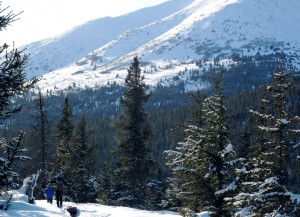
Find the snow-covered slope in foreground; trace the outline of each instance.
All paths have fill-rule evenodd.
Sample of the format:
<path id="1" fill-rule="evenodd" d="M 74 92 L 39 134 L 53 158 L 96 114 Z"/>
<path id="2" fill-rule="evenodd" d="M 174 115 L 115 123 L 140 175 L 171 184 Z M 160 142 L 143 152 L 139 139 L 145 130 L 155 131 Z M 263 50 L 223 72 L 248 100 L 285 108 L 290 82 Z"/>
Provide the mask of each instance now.
<path id="1" fill-rule="evenodd" d="M 146 83 L 155 85 L 160 81 L 165 80 L 174 76 L 184 69 L 193 69 L 198 67 L 192 61 L 198 59 L 226 58 L 233 53 L 244 55 L 254 54 L 259 49 L 262 54 L 275 52 L 271 47 L 291 55 L 295 54 L 299 56 L 300 52 L 300 28 L 300 16 L 298 10 L 300 6 L 300 1 L 296 0 L 283 1 L 279 0 L 193 0 L 186 0 L 184 5 L 178 3 L 184 1 L 173 0 L 165 4 L 147 9 L 146 13 L 130 14 L 123 17 L 118 21 L 110 23 L 109 29 L 121 29 L 118 33 L 108 35 L 112 37 L 108 40 L 103 40 L 95 49 L 79 58 L 79 54 L 75 58 L 73 54 L 78 52 L 78 42 L 75 47 L 70 46 L 66 49 L 58 47 L 54 49 L 63 50 L 65 56 L 51 57 L 51 62 L 46 67 L 50 72 L 44 75 L 38 86 L 44 90 L 59 90 L 71 87 L 84 88 L 105 85 L 114 81 L 122 83 L 126 74 L 126 69 L 134 56 L 139 56 L 145 73 Z M 42 73 L 40 70 L 43 64 L 43 59 L 47 58 L 47 54 L 52 55 L 53 50 L 47 48 L 45 55 L 39 55 L 38 74 Z M 88 41 L 93 32 L 85 36 L 83 30 L 81 40 Z M 63 65 L 63 57 L 72 56 L 67 63 Z M 38 47 L 34 46 L 30 49 L 37 51 Z M 66 40 L 71 32 L 62 38 Z M 61 39 L 57 38 L 56 43 L 60 44 Z M 52 72 L 52 64 L 57 67 Z M 71 39 L 65 42 L 70 43 L 75 40 Z M 129 17 L 126 22 L 120 22 Z M 102 35 L 98 39 L 102 41 Z M 61 68 L 57 62 L 61 62 Z M 35 63 L 34 57 L 33 62 L 32 67 Z"/>
<path id="2" fill-rule="evenodd" d="M 28 204 L 28 196 L 24 194 L 27 185 L 25 179 L 21 188 L 18 190 L 9 191 L 13 194 L 11 205 L 7 211 L 0 210 L 0 217 L 70 217 L 70 214 L 65 210 L 70 206 L 75 206 L 78 210 L 77 217 L 181 217 L 178 213 L 167 211 L 147 211 L 124 207 L 110 206 L 106 206 L 98 204 L 86 203 L 79 203 L 63 202 L 63 208 L 57 208 L 55 204 L 55 199 L 52 205 L 45 200 L 36 200 L 34 204 Z M 198 213 L 198 217 L 209 217 L 209 212 L 202 212 Z M 300 201 L 300 195 L 292 195 L 292 199 Z M 4 203 L 3 197 L 0 197 L 0 204 Z"/>
<path id="3" fill-rule="evenodd" d="M 69 206 L 75 206 L 79 209 L 77 216 L 80 217 L 180 217 L 180 215 L 176 213 L 167 211 L 146 211 L 123 207 L 114 207 L 106 206 L 95 204 L 77 204 L 65 202 L 62 209 L 58 208 L 53 204 L 52 205 L 48 203 L 44 200 L 37 200 L 35 205 L 27 203 L 23 201 L 14 201 L 12 205 L 8 211 L 0 211 L 0 216 L 3 217 L 70 217 L 70 215 L 65 209 Z M 199 214 L 199 217 L 208 217 L 208 215 L 205 211 L 204 213 Z"/>
<path id="4" fill-rule="evenodd" d="M 66 217 L 71 215 L 65 210 L 70 206 L 74 206 L 78 208 L 78 212 L 76 216 L 81 217 L 146 217 L 179 217 L 180 215 L 176 213 L 167 211 L 147 211 L 124 207 L 109 206 L 105 206 L 98 204 L 92 204 L 90 203 L 86 204 L 80 203 L 63 202 L 63 207 L 61 208 L 56 207 L 55 203 L 56 201 L 54 200 L 52 205 L 45 200 L 36 200 L 34 204 L 28 204 L 28 197 L 25 193 L 28 186 L 27 184 L 30 179 L 29 177 L 23 180 L 23 186 L 18 190 L 13 190 L 8 193 L 13 195 L 11 202 L 11 205 L 7 211 L 0 210 L 0 217 L 62 217 Z M 0 196 L 0 204 L 4 204 L 7 199 L 4 195 L 4 198 Z M 198 215 L 204 217 L 208 216 L 208 212 L 204 212 Z"/>

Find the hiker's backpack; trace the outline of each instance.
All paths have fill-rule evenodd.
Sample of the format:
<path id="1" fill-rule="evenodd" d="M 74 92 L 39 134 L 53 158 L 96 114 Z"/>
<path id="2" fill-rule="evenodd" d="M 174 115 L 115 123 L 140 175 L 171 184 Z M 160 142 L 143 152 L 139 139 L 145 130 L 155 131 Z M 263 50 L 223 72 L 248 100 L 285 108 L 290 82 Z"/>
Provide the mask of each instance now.
<path id="1" fill-rule="evenodd" d="M 77 207 L 75 207 L 69 206 L 66 210 L 69 212 L 72 217 L 74 217 L 72 216 L 76 217 L 77 211 Z"/>

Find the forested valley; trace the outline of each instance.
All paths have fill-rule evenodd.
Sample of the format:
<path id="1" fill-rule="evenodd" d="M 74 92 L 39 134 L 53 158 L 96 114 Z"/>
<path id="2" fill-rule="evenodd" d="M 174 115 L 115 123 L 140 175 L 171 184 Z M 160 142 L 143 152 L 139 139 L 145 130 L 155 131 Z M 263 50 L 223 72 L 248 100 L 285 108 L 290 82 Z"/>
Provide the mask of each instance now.
<path id="1" fill-rule="evenodd" d="M 127 121 L 118 125 L 123 110 L 119 103 L 128 88 L 113 83 L 98 89 L 88 89 L 81 91 L 71 88 L 66 92 L 62 92 L 58 94 L 27 91 L 25 95 L 14 99 L 16 104 L 20 104 L 24 107 L 21 112 L 4 121 L 2 126 L 3 138 L 15 138 L 20 130 L 25 133 L 23 141 L 26 154 L 31 160 L 16 164 L 14 169 L 20 174 L 20 181 L 27 175 L 43 169 L 43 180 L 35 193 L 37 198 L 42 197 L 39 191 L 44 188 L 48 180 L 60 174 L 64 175 L 67 180 L 80 190 L 76 191 L 78 200 L 84 202 L 99 202 L 110 205 L 121 205 L 152 209 L 160 209 L 165 208 L 175 210 L 179 207 L 186 207 L 190 210 L 197 212 L 206 207 L 212 205 L 217 216 L 224 215 L 225 210 L 218 210 L 218 206 L 223 207 L 219 204 L 204 204 L 200 197 L 193 194 L 204 194 L 203 190 L 188 187 L 185 191 L 190 191 L 190 195 L 181 195 L 179 186 L 173 184 L 185 185 L 182 175 L 192 179 L 195 174 L 184 173 L 180 175 L 175 172 L 178 165 L 170 156 L 172 152 L 178 154 L 177 149 L 184 150 L 181 146 L 196 132 L 194 127 L 209 126 L 205 121 L 206 111 L 203 107 L 208 99 L 215 94 L 220 95 L 225 109 L 222 114 L 222 124 L 226 124 L 226 140 L 230 141 L 237 159 L 255 159 L 256 144 L 263 133 L 256 129 L 263 121 L 256 117 L 258 113 L 252 112 L 257 110 L 276 114 L 276 100 L 261 100 L 265 97 L 272 97 L 267 88 L 274 80 L 274 73 L 281 71 L 288 72 L 289 78 L 283 82 L 291 82 L 282 94 L 286 94 L 281 100 L 286 99 L 286 104 L 282 105 L 281 109 L 287 109 L 286 117 L 299 117 L 299 107 L 300 87 L 297 71 L 287 64 L 277 63 L 278 55 L 286 61 L 287 56 L 282 54 L 263 56 L 258 54 L 254 57 L 243 57 L 235 56 L 236 65 L 232 65 L 226 69 L 215 60 L 209 65 L 209 70 L 201 71 L 192 71 L 190 79 L 210 81 L 211 86 L 206 89 L 191 92 L 185 91 L 185 81 L 178 76 L 174 78 L 174 85 L 166 86 L 158 84 L 156 88 L 144 86 L 144 93 L 147 99 L 144 104 L 145 116 L 141 121 L 148 124 L 147 139 L 143 142 L 150 157 L 147 161 L 150 165 L 144 171 L 148 187 L 145 191 L 150 193 L 140 192 L 136 195 L 145 195 L 136 201 L 126 198 L 133 190 L 116 184 L 116 178 L 113 174 L 121 168 L 116 161 L 116 149 L 119 140 L 123 138 L 118 126 L 126 125 Z M 286 150 L 289 157 L 287 162 L 288 178 L 286 185 L 292 193 L 299 193 L 300 184 L 298 179 L 299 169 L 298 157 L 299 152 L 290 147 Z M 84 186 L 80 185 L 75 181 L 82 179 L 83 174 L 87 175 Z M 296 143 L 300 140 L 294 135 L 284 137 Z M 138 61 L 133 71 L 139 71 Z M 233 179 L 233 170 L 229 173 Z M 123 189 L 126 194 L 120 195 Z M 268 101 L 269 105 L 263 105 Z M 196 64 L 202 65 L 201 61 Z"/>

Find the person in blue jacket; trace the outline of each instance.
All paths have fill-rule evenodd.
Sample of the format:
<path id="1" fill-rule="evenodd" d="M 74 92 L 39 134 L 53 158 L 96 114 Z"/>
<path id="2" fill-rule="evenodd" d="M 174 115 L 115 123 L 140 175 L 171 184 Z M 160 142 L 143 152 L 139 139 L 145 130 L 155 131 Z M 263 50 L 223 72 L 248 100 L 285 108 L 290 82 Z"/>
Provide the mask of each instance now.
<path id="1" fill-rule="evenodd" d="M 45 192 L 46 194 L 47 202 L 51 204 L 52 204 L 53 198 L 53 194 L 54 196 L 55 191 L 51 183 L 49 183 Z"/>

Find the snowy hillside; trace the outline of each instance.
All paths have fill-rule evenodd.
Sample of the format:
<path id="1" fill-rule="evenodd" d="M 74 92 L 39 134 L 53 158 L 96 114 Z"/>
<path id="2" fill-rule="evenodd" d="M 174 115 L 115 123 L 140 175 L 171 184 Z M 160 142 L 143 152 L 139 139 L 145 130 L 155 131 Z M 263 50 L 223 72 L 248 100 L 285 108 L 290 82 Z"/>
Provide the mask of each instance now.
<path id="1" fill-rule="evenodd" d="M 26 53 L 30 53 L 30 59 L 29 66 L 27 70 L 30 76 L 38 76 L 59 68 L 67 66 L 79 60 L 87 54 L 107 44 L 111 43 L 111 40 L 117 37 L 130 29 L 135 29 L 148 24 L 149 23 L 154 22 L 179 10 L 194 0 L 180 1 L 182 0 L 174 0 L 172 1 L 148 8 L 142 9 L 132 13 L 117 17 L 106 17 L 91 21 L 76 28 L 62 35 L 46 40 L 36 42 L 26 46 Z"/>
<path id="2" fill-rule="evenodd" d="M 38 86 L 44 90 L 59 90 L 71 87 L 84 88 L 105 85 L 109 82 L 123 83 L 126 73 L 126 69 L 135 55 L 139 56 L 145 73 L 146 83 L 154 85 L 163 80 L 168 81 L 168 79 L 185 70 L 199 68 L 194 64 L 194 60 L 205 59 L 211 60 L 217 57 L 225 62 L 227 57 L 234 53 L 242 55 L 254 55 L 258 50 L 262 53 L 268 54 L 276 51 L 296 56 L 300 54 L 299 28 L 300 18 L 298 11 L 300 4 L 299 0 L 290 0 L 288 3 L 280 0 L 213 0 L 172 0 L 163 4 L 142 10 L 116 18 L 104 18 L 90 22 L 52 40 L 37 42 L 28 46 L 27 52 L 31 54 L 31 59 L 28 74 L 32 76 L 44 75 Z M 293 65 L 300 67 L 300 61 L 296 59 Z"/>

